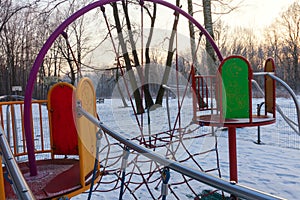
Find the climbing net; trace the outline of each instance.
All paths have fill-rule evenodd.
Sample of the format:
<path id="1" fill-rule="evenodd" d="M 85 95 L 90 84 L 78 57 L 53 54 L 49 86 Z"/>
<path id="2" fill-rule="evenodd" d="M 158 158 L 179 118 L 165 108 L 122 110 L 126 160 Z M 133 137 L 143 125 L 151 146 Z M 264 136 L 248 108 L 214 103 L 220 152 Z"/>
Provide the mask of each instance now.
<path id="1" fill-rule="evenodd" d="M 101 143 L 100 157 L 103 175 L 101 179 L 94 188 L 94 192 L 111 192 L 111 196 L 118 197 L 121 193 L 125 199 L 138 199 L 142 197 L 146 199 L 161 199 L 165 191 L 162 187 L 167 184 L 169 194 L 171 199 L 175 199 L 200 198 L 215 192 L 215 190 L 179 173 L 168 170 L 168 166 L 164 166 L 142 155 L 127 148 L 104 133 Z M 218 152 L 217 137 L 212 132 L 205 128 L 195 124 L 188 124 L 186 127 L 178 128 L 157 133 L 151 135 L 145 134 L 144 137 L 148 139 L 143 140 L 140 135 L 130 138 L 138 144 L 140 144 L 167 158 L 184 164 L 197 170 L 221 176 L 220 167 L 218 161 Z M 108 108 L 102 103 L 99 107 L 99 114 L 104 113 L 100 111 Z M 167 113 L 167 108 L 161 108 L 157 115 L 161 117 L 161 111 Z"/>
<path id="2" fill-rule="evenodd" d="M 102 6 L 102 11 L 117 60 L 116 63 L 122 77 L 118 81 L 119 86 L 124 87 L 113 92 L 117 96 L 120 91 L 126 91 L 125 95 L 129 99 L 131 107 L 127 108 L 99 108 L 99 115 L 103 121 L 107 113 L 101 111 L 112 110 L 110 116 L 114 116 L 113 119 L 109 118 L 107 122 L 112 129 L 114 123 L 118 131 L 125 134 L 129 139 L 158 153 L 169 159 L 182 163 L 201 171 L 221 176 L 218 158 L 217 138 L 212 131 L 205 130 L 197 124 L 193 124 L 191 108 L 194 106 L 184 98 L 192 97 L 192 92 L 187 92 L 190 87 L 191 69 L 194 62 L 193 57 L 188 68 L 180 71 L 189 71 L 185 76 L 180 73 L 178 61 L 180 59 L 178 55 L 178 34 L 173 35 L 174 39 L 176 55 L 173 66 L 166 66 L 171 72 L 170 77 L 176 77 L 175 81 L 170 80 L 164 81 L 165 77 L 161 77 L 163 83 L 156 80 L 152 80 L 148 77 L 141 83 L 142 87 L 137 90 L 143 95 L 147 95 L 144 86 L 146 84 L 153 83 L 159 85 L 163 84 L 167 92 L 164 105 L 159 104 L 159 107 L 155 104 L 147 108 L 147 113 L 143 114 L 138 111 L 138 105 L 134 106 L 133 98 L 136 88 L 132 88 L 132 75 L 128 71 L 124 73 L 119 54 L 116 48 L 115 41 L 110 30 L 109 24 L 105 9 Z M 113 195 L 119 195 L 119 198 L 127 196 L 136 199 L 148 197 L 150 199 L 156 199 L 165 198 L 169 189 L 174 199 L 179 199 L 195 197 L 199 198 L 215 192 L 213 189 L 203 193 L 208 188 L 197 182 L 179 173 L 172 173 L 172 178 L 170 178 L 171 174 L 167 166 L 163 166 L 156 162 L 123 146 L 117 141 L 105 135 L 101 150 L 100 157 L 103 176 L 94 189 L 95 192 L 106 192 L 113 191 Z M 169 92 L 174 93 L 176 98 L 175 102 L 169 99 Z M 119 105 L 116 100 L 112 100 L 111 105 Z M 124 39 L 119 31 L 119 42 Z M 148 62 L 146 68 L 150 65 L 154 66 L 152 62 Z M 178 17 L 175 12 L 175 24 Z M 126 58 L 127 57 L 123 57 L 126 68 Z M 174 88 L 168 86 L 175 83 Z M 200 44 L 199 42 L 195 54 L 196 54 Z M 128 117 L 133 120 L 128 122 Z M 152 71 L 150 74 L 158 74 Z M 121 44 L 122 48 L 126 44 Z M 119 110 L 124 111 L 121 114 Z M 176 69 L 172 71 L 172 67 Z"/>
<path id="3" fill-rule="evenodd" d="M 52 43 L 63 43 L 68 51 L 62 54 L 69 55 L 66 63 L 82 77 L 83 72 L 82 68 L 97 71 L 102 71 L 102 77 L 114 75 L 111 91 L 111 102 L 98 105 L 98 113 L 101 121 L 127 138 L 171 160 L 182 163 L 197 170 L 221 176 L 218 151 L 217 138 L 213 129 L 202 127 L 193 122 L 193 106 L 191 85 L 192 67 L 199 73 L 207 73 L 209 60 L 213 60 L 205 52 L 205 40 L 201 40 L 203 35 L 215 50 L 218 58 L 222 61 L 222 56 L 210 36 L 196 20 L 178 7 L 182 5 L 173 5 L 168 2 L 157 0 L 133 2 L 123 1 L 119 2 L 111 1 L 102 2 L 98 1 L 85 7 L 74 14 L 58 27 L 46 43 L 33 67 L 33 71 L 37 71 L 41 61 L 51 55 L 46 53 L 51 47 L 54 51 L 55 45 Z M 171 172 L 168 168 L 126 147 L 104 133 L 101 140 L 100 156 L 102 177 L 92 190 L 96 194 L 105 194 L 112 191 L 112 195 L 132 199 L 148 198 L 153 199 L 165 198 L 168 190 L 175 199 L 198 198 L 214 193 L 215 190 L 177 172 Z M 78 57 L 80 50 L 89 47 L 79 46 L 77 35 L 71 35 L 76 32 L 69 31 L 77 23 L 93 25 L 86 27 L 86 38 L 90 37 L 89 49 L 93 49 L 83 59 Z M 75 51 L 74 46 L 78 47 Z"/>

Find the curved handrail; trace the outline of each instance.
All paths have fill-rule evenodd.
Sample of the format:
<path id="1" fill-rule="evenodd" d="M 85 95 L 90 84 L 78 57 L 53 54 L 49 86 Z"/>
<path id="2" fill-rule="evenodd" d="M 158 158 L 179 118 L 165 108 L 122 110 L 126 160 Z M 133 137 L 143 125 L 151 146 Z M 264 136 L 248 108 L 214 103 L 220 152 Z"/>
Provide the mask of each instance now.
<path id="1" fill-rule="evenodd" d="M 6 168 L 6 169 L 10 175 L 10 177 L 12 180 L 12 185 L 16 194 L 18 198 L 19 199 L 30 200 L 34 200 L 35 198 L 33 194 L 25 180 L 12 153 L 6 138 L 3 130 L 1 126 L 0 129 L 0 151 L 2 154 Z"/>
<path id="2" fill-rule="evenodd" d="M 283 113 L 280 107 L 276 104 L 277 111 L 279 112 L 284 119 L 295 132 L 299 135 L 300 135 L 300 105 L 297 99 L 296 95 L 292 89 L 288 84 L 271 72 L 260 72 L 256 73 L 253 73 L 254 76 L 257 76 L 266 75 L 270 77 L 281 84 L 288 92 L 291 96 L 295 104 L 297 112 L 298 125 L 298 129 L 297 131 L 293 125 L 291 124 L 295 123 L 291 120 L 285 115 Z M 262 94 L 264 95 L 264 93 L 260 87 L 255 80 L 252 80 L 253 83 L 257 83 L 255 85 Z"/>
<path id="3" fill-rule="evenodd" d="M 226 181 L 222 179 L 197 170 L 192 169 L 177 162 L 173 160 L 167 159 L 156 153 L 144 147 L 139 145 L 128 139 L 124 137 L 120 134 L 110 129 L 96 118 L 92 115 L 84 110 L 79 104 L 76 109 L 78 114 L 84 116 L 90 121 L 101 129 L 107 134 L 126 146 L 126 147 L 131 149 L 160 164 L 189 177 L 193 179 L 216 188 L 245 199 L 255 199 L 259 200 L 274 199 L 284 199 L 279 197 L 269 194 L 247 187 L 241 185 L 236 183 Z"/>
<path id="4" fill-rule="evenodd" d="M 300 135 L 300 134 L 296 128 L 294 127 L 297 126 L 297 127 L 299 126 L 295 123 L 297 122 L 295 122 L 286 116 L 283 112 L 281 108 L 278 104 L 276 104 L 276 108 L 279 113 L 286 122 L 296 133 Z M 257 82 L 257 81 L 252 79 L 252 82 L 254 85 L 263 96 L 265 95 L 264 92 Z"/>

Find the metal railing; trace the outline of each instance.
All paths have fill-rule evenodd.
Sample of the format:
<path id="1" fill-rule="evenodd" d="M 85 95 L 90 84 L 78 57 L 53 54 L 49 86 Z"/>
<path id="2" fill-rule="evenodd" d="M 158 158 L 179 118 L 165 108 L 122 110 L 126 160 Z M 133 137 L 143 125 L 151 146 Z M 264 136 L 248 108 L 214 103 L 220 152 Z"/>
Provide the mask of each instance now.
<path id="1" fill-rule="evenodd" d="M 18 199 L 27 200 L 34 200 L 35 198 L 33 194 L 23 176 L 12 152 L 6 138 L 3 130 L 1 126 L 0 127 L 0 151 L 2 155 L 6 169 L 10 176 L 9 177 L 10 179 L 16 195 L 17 195 Z M 0 162 L 1 166 L 2 168 L 2 164 Z"/>
<path id="2" fill-rule="evenodd" d="M 229 193 L 235 196 L 247 199 L 265 200 L 268 199 L 284 199 L 279 197 L 269 194 L 247 187 L 241 185 L 236 183 L 226 181 L 222 179 L 197 170 L 192 169 L 177 162 L 169 159 L 167 159 L 156 153 L 146 148 L 139 145 L 128 139 L 124 137 L 120 134 L 112 130 L 101 122 L 91 114 L 87 112 L 79 105 L 77 109 L 78 114 L 82 115 L 102 130 L 102 131 L 118 141 L 123 144 L 128 148 L 135 151 L 152 160 L 168 168 L 180 173 L 193 179 L 221 190 Z"/>
<path id="3" fill-rule="evenodd" d="M 280 113 L 282 117 L 293 130 L 299 135 L 300 135 L 300 105 L 297 99 L 296 95 L 289 85 L 282 80 L 273 73 L 267 72 L 258 72 L 260 73 L 255 73 L 252 75 L 257 76 L 264 76 L 266 75 L 270 77 L 282 85 L 291 96 L 294 102 L 296 108 L 297 116 L 297 124 L 287 117 L 283 112 L 280 107 L 276 103 L 276 110 Z M 259 85 L 255 80 L 251 80 L 254 85 L 263 96 L 265 94 Z"/>
<path id="4" fill-rule="evenodd" d="M 194 78 L 195 84 L 195 88 L 193 88 L 197 99 L 196 105 L 193 105 L 197 107 L 196 109 L 197 111 L 210 110 L 216 109 L 213 104 L 215 84 L 216 84 L 216 76 L 214 75 L 195 75 Z"/>
<path id="5" fill-rule="evenodd" d="M 24 101 L 12 101 L 10 102 L 0 102 L 0 125 L 5 131 L 9 146 L 11 146 L 13 154 L 16 157 L 27 155 L 25 140 L 25 135 L 23 114 L 24 110 Z M 34 112 L 31 117 L 32 117 L 31 124 L 32 122 L 34 140 L 37 145 L 35 147 L 35 153 L 39 154 L 42 153 L 48 153 L 51 151 L 50 147 L 48 112 L 47 107 L 46 109 L 47 100 L 32 100 L 32 108 Z M 49 141 L 45 142 L 47 138 Z"/>

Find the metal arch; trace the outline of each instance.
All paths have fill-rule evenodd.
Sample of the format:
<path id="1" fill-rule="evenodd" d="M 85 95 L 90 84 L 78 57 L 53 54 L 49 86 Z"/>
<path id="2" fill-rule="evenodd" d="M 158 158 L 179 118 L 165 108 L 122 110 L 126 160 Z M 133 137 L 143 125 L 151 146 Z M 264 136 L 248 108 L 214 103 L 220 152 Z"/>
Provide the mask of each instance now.
<path id="1" fill-rule="evenodd" d="M 31 135 L 32 129 L 30 120 L 31 114 L 30 107 L 33 89 L 35 81 L 37 77 L 37 74 L 45 56 L 48 51 L 56 39 L 70 24 L 78 18 L 91 10 L 95 8 L 100 7 L 113 2 L 117 2 L 121 0 L 102 0 L 90 4 L 84 7 L 72 15 L 68 18 L 59 26 L 57 28 L 50 36 L 40 51 L 35 61 L 31 70 L 27 84 L 26 89 L 24 104 L 24 121 L 25 135 L 27 146 L 28 157 L 30 169 L 30 175 L 33 176 L 37 175 L 37 169 L 35 161 L 34 149 L 34 145 L 33 141 L 32 134 Z M 144 0 L 146 1 L 156 3 L 172 9 L 177 12 L 184 16 L 190 21 L 198 28 L 200 29 L 207 39 L 211 44 L 215 51 L 220 61 L 224 60 L 221 53 L 213 39 L 207 31 L 189 14 L 178 7 L 172 4 L 162 0 Z"/>

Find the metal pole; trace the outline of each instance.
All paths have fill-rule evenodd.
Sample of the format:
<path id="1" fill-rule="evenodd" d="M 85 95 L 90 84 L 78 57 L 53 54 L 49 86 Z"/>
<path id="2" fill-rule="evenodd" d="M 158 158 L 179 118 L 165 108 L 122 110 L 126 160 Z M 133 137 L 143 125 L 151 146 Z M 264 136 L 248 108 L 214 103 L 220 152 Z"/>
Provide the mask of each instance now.
<path id="1" fill-rule="evenodd" d="M 253 73 L 254 76 L 268 75 L 269 76 L 273 79 L 280 83 L 288 92 L 291 96 L 295 104 L 297 112 L 298 129 L 297 134 L 300 135 L 300 104 L 298 100 L 296 95 L 292 89 L 288 84 L 278 77 L 273 74 L 275 73 L 269 72 L 261 72 L 259 73 Z"/>
<path id="2" fill-rule="evenodd" d="M 35 198 L 22 174 L 18 165 L 11 151 L 3 130 L 1 126 L 0 129 L 0 147 L 6 168 L 9 174 L 13 184 L 12 185 L 16 194 L 18 198 L 18 199 L 27 200 L 34 200 Z"/>
<path id="3" fill-rule="evenodd" d="M 269 194 L 244 186 L 231 182 L 225 180 L 208 174 L 204 172 L 192 169 L 177 162 L 173 160 L 167 159 L 156 153 L 144 147 L 137 144 L 118 133 L 112 130 L 111 130 L 92 115 L 87 112 L 81 107 L 77 107 L 77 112 L 85 116 L 86 118 L 99 127 L 107 134 L 126 146 L 131 149 L 154 161 L 159 163 L 164 166 L 169 166 L 167 167 L 171 169 L 195 180 L 211 186 L 229 193 L 242 198 L 249 199 L 262 200 L 285 199 L 280 197 Z"/>
<path id="4" fill-rule="evenodd" d="M 236 128 L 234 127 L 229 127 L 228 129 L 228 133 L 229 151 L 229 158 L 230 176 L 230 181 L 234 181 L 236 184 L 238 181 L 237 163 L 236 140 Z"/>
<path id="5" fill-rule="evenodd" d="M 122 174 L 121 181 L 121 185 L 120 189 L 119 200 L 122 200 L 123 195 L 123 191 L 125 182 L 126 171 L 128 159 L 130 153 L 129 148 L 125 147 L 125 149 L 123 151 L 123 157 L 121 167 Z"/>

